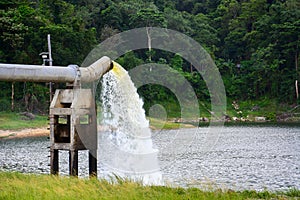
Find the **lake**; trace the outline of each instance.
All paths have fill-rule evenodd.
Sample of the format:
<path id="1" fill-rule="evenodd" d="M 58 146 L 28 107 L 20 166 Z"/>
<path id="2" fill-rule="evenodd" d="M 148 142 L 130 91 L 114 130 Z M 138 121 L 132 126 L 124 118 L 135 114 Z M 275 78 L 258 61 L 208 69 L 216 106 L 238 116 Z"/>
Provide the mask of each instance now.
<path id="1" fill-rule="evenodd" d="M 218 128 L 212 133 L 208 134 L 208 128 L 197 128 L 187 129 L 154 131 L 152 135 L 153 143 L 159 151 L 158 156 L 161 171 L 166 183 L 171 185 L 187 187 L 198 187 L 204 189 L 211 189 L 218 188 L 240 190 L 262 190 L 266 189 L 276 191 L 291 188 L 295 188 L 300 189 L 300 127 L 294 126 L 273 126 L 234 126 Z M 50 174 L 49 159 L 49 140 L 45 137 L 34 138 L 4 139 L 0 140 L 0 171 L 16 171 L 28 173 Z M 87 151 L 81 151 L 79 154 L 79 172 L 80 176 L 86 177 L 88 173 Z M 63 176 L 68 174 L 68 151 L 60 151 L 60 172 Z M 98 160 L 98 176 L 100 177 L 107 172 L 102 162 Z"/>

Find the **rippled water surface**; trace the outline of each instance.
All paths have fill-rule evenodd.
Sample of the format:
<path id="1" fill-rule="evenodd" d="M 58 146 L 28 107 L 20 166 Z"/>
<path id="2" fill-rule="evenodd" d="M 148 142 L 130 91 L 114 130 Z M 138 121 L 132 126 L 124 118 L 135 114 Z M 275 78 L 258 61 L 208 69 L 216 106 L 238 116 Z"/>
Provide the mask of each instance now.
<path id="1" fill-rule="evenodd" d="M 160 131 L 154 132 L 152 136 L 153 142 L 159 150 L 159 159 L 161 170 L 167 183 L 183 186 L 194 186 L 204 188 L 229 188 L 238 190 L 243 189 L 250 189 L 261 190 L 265 189 L 276 190 L 283 190 L 294 187 L 300 189 L 300 127 L 251 127 L 226 127 L 221 130 L 213 137 L 208 137 L 207 133 L 207 128 Z M 40 137 L 38 138 L 28 138 L 4 140 L 0 140 L 0 170 L 17 171 L 29 173 L 50 173 L 49 160 L 49 149 L 47 148 L 50 144 L 47 138 Z M 86 150 L 79 152 L 79 174 L 86 177 L 88 172 L 87 155 Z M 60 151 L 60 174 L 68 174 L 68 151 Z M 98 161 L 98 175 L 105 174 L 105 169 L 100 161 Z"/>

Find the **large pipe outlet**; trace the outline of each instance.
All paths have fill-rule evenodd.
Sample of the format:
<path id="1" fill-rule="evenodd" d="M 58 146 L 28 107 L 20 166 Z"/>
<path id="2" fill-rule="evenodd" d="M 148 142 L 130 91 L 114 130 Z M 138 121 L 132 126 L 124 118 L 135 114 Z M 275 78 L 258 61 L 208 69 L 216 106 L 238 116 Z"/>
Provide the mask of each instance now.
<path id="1" fill-rule="evenodd" d="M 84 68 L 84 67 L 79 68 L 79 73 L 74 64 L 66 67 L 58 66 L 50 66 L 34 65 L 12 64 L 0 64 L 0 81 L 22 81 L 43 82 L 67 82 L 71 83 L 74 82 L 80 72 L 81 80 L 83 82 L 91 82 L 96 80 L 100 78 L 104 74 L 112 68 L 112 62 L 108 56 L 104 56 L 92 64 L 88 67 Z"/>
<path id="2" fill-rule="evenodd" d="M 104 56 L 92 64 L 88 67 L 82 67 L 80 68 L 81 76 L 81 81 L 86 83 L 88 82 L 92 82 L 98 79 L 111 69 L 112 69 L 113 65 L 113 64 L 110 58 L 106 56 Z"/>

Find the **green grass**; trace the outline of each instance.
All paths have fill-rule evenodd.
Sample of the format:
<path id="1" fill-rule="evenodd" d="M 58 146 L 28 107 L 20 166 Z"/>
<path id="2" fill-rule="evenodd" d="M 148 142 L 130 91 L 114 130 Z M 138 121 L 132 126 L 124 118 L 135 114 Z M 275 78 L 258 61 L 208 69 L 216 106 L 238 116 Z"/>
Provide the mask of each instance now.
<path id="1" fill-rule="evenodd" d="M 63 177 L 47 175 L 31 175 L 12 172 L 0 172 L 0 199 L 5 199 L 7 200 L 16 199 L 20 200 L 25 199 L 81 199 L 135 199 L 139 200 L 148 199 L 170 199 L 174 200 L 189 199 L 226 199 L 230 200 L 245 199 L 297 199 L 299 197 L 299 190 L 293 189 L 283 193 L 273 193 L 266 191 L 259 192 L 253 191 L 240 191 L 225 190 L 203 191 L 196 188 L 178 188 L 163 186 L 142 186 L 141 184 L 133 182 L 121 180 L 120 179 L 112 183 L 112 181 L 100 180 L 94 178 L 90 179 L 80 179 L 72 177 Z"/>
<path id="2" fill-rule="evenodd" d="M 48 121 L 47 120 L 47 116 L 36 116 L 34 120 L 25 120 L 25 117 L 20 114 L 16 113 L 8 112 L 0 112 L 0 130 L 17 130 L 27 128 L 34 128 L 43 127 L 47 126 Z"/>
<path id="3" fill-rule="evenodd" d="M 194 126 L 190 124 L 178 123 L 173 122 L 169 121 L 161 120 L 162 119 L 152 118 L 153 117 L 149 118 L 148 116 L 148 119 L 150 123 L 150 127 L 153 129 L 172 129 L 185 128 L 189 128 L 194 127 Z"/>
<path id="4" fill-rule="evenodd" d="M 276 113 L 283 113 L 289 111 L 292 107 L 286 104 L 277 105 L 279 104 L 273 99 L 263 98 L 265 99 L 254 100 L 238 101 L 239 106 L 240 108 L 236 111 L 231 104 L 233 100 L 227 99 L 227 114 L 231 117 L 242 117 L 247 118 L 247 116 L 253 121 L 255 116 L 263 116 L 272 121 L 276 121 Z M 24 116 L 17 113 L 5 112 L 0 112 L 0 130 L 17 130 L 27 128 L 33 128 L 44 127 L 48 125 L 47 116 L 38 116 L 33 120 L 23 120 Z M 181 117 L 181 113 L 179 107 L 174 103 L 172 102 L 166 105 L 167 116 L 165 116 L 169 119 L 165 122 L 159 119 L 149 118 L 151 127 L 155 129 L 173 129 L 181 127 L 189 127 L 191 126 L 178 123 L 168 121 L 172 118 Z M 200 112 L 200 116 L 203 117 L 210 118 L 210 114 L 208 110 L 211 110 L 211 105 L 207 102 L 199 102 Z M 256 110 L 252 110 L 255 106 L 260 108 Z M 100 112 L 100 106 L 98 106 L 98 112 Z M 242 113 L 238 113 L 238 111 L 242 111 Z M 204 123 L 205 125 L 208 123 Z"/>

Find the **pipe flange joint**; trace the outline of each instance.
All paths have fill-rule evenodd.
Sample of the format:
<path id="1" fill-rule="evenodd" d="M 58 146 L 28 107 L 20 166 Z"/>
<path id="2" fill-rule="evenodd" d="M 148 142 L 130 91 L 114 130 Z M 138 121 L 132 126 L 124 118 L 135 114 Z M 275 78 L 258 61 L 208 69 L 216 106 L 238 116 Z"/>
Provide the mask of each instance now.
<path id="1" fill-rule="evenodd" d="M 73 83 L 74 87 L 81 87 L 81 73 L 80 69 L 78 65 L 70 65 L 67 67 L 70 67 L 74 69 L 75 73 L 75 79 Z"/>

